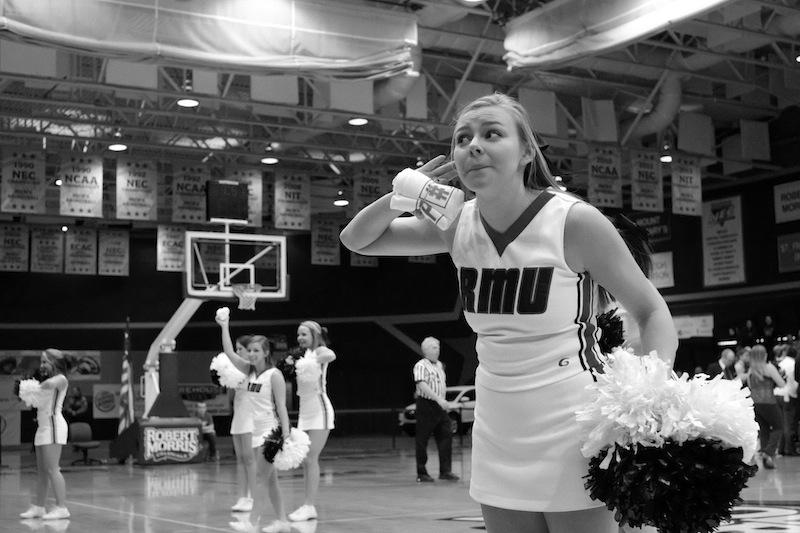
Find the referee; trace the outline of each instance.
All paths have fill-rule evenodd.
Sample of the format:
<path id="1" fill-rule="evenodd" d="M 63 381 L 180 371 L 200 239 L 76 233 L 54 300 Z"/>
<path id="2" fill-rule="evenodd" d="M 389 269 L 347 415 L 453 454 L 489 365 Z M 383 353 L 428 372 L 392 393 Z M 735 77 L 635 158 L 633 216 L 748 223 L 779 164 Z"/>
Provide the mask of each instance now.
<path id="1" fill-rule="evenodd" d="M 427 458 L 427 443 L 432 433 L 435 438 L 439 455 L 439 480 L 456 481 L 460 478 L 451 472 L 452 439 L 451 422 L 448 413 L 449 403 L 445 400 L 446 380 L 443 365 L 439 362 L 440 344 L 436 338 L 428 337 L 422 341 L 421 346 L 424 357 L 417 362 L 413 369 L 415 384 L 416 408 L 416 448 L 417 482 L 433 482 L 434 480 L 428 473 L 426 468 Z"/>

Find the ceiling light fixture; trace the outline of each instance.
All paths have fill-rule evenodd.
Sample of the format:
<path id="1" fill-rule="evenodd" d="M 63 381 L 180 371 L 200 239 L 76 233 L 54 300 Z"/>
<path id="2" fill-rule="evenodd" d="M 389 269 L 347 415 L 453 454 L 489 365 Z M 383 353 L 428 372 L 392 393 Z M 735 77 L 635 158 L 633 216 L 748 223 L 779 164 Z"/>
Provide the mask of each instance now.
<path id="1" fill-rule="evenodd" d="M 108 146 L 108 150 L 115 152 L 119 152 L 124 151 L 128 148 L 126 144 L 122 142 L 122 133 L 120 128 L 117 128 L 114 133 L 113 136 L 115 140 L 113 143 Z"/>
<path id="2" fill-rule="evenodd" d="M 338 166 L 334 163 L 329 161 L 328 166 L 332 172 L 334 172 L 339 177 L 342 173 Z"/>
<path id="3" fill-rule="evenodd" d="M 184 97 L 177 100 L 177 105 L 184 108 L 194 108 L 199 106 L 199 101 L 193 98 L 189 97 Z M 191 81 L 187 77 L 182 84 L 182 90 L 187 93 L 189 93 L 193 90 Z"/>
<path id="4" fill-rule="evenodd" d="M 337 207 L 344 207 L 348 205 L 349 205 L 349 201 L 344 197 L 344 192 L 340 188 L 337 192 L 337 198 L 334 200 L 333 205 Z"/>
<path id="5" fill-rule="evenodd" d="M 663 143 L 661 154 L 659 159 L 663 163 L 672 163 L 673 159 L 671 152 L 671 144 L 668 140 Z"/>
<path id="6" fill-rule="evenodd" d="M 418 157 L 416 161 L 416 167 L 421 167 L 424 163 L 422 158 L 420 157 Z"/>
<path id="7" fill-rule="evenodd" d="M 61 227 L 61 231 L 63 232 L 67 232 L 69 228 L 68 227 L 67 225 L 62 225 Z"/>
<path id="8" fill-rule="evenodd" d="M 275 157 L 265 157 L 261 159 L 261 163 L 268 165 L 273 165 L 278 163 L 279 159 Z"/>
<path id="9" fill-rule="evenodd" d="M 62 179 L 60 178 L 56 178 L 54 182 L 55 185 L 60 187 L 63 183 Z"/>
<path id="10" fill-rule="evenodd" d="M 348 120 L 348 124 L 352 125 L 353 126 L 363 126 L 367 124 L 369 122 L 368 119 L 361 117 L 355 117 Z"/>

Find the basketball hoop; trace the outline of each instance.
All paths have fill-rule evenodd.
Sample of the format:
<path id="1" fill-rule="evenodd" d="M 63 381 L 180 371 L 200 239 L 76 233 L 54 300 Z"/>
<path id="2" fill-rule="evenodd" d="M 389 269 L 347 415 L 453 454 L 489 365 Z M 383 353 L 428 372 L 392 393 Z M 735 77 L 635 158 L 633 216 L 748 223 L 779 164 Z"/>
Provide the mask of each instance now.
<path id="1" fill-rule="evenodd" d="M 258 295 L 263 287 L 259 284 L 232 284 L 231 288 L 235 296 L 238 298 L 239 302 L 238 308 L 242 310 L 254 310 Z"/>

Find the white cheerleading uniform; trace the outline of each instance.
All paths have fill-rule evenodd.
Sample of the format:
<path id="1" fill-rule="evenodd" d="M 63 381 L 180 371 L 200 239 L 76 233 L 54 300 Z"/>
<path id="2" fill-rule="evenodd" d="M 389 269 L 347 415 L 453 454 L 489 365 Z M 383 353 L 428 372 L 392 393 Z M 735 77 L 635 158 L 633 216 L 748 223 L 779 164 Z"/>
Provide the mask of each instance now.
<path id="1" fill-rule="evenodd" d="M 245 393 L 251 409 L 252 439 L 252 444 L 254 448 L 262 445 L 271 431 L 279 425 L 274 406 L 271 379 L 273 373 L 279 371 L 274 367 L 266 370 L 257 375 L 255 371 L 251 371 L 246 382 Z"/>
<path id="2" fill-rule="evenodd" d="M 543 191 L 507 231 L 501 234 L 484 225 L 474 199 L 464 204 L 455 233 L 451 255 L 457 270 L 465 317 L 477 336 L 476 404 L 473 437 L 471 495 L 479 503 L 510 510 L 549 512 L 578 510 L 603 506 L 588 497 L 582 477 L 587 473 L 588 461 L 580 454 L 581 436 L 574 412 L 590 399 L 585 387 L 594 381 L 594 370 L 599 368 L 594 307 L 594 284 L 587 274 L 573 272 L 566 263 L 564 252 L 564 231 L 567 214 L 578 199 L 549 190 Z"/>
<path id="3" fill-rule="evenodd" d="M 253 433 L 253 422 L 252 407 L 250 404 L 249 397 L 246 392 L 247 384 L 247 379 L 242 384 L 234 390 L 233 409 L 233 413 L 230 431 L 230 435 Z"/>
<path id="4" fill-rule="evenodd" d="M 37 422 L 38 426 L 34 438 L 34 445 L 37 446 L 53 444 L 59 444 L 63 445 L 67 443 L 68 431 L 68 426 L 62 412 L 63 406 L 67 391 L 66 383 L 62 390 L 55 388 L 45 391 L 51 394 L 50 400 L 46 402 L 42 402 L 41 406 L 37 408 Z"/>
<path id="5" fill-rule="evenodd" d="M 321 370 L 318 380 L 307 381 L 297 378 L 297 394 L 300 399 L 298 421 L 298 429 L 305 431 L 310 430 L 329 430 L 334 429 L 334 411 L 330 400 L 327 394 L 327 371 L 329 363 L 320 364 Z M 313 356 L 314 351 L 308 349 L 304 357 Z"/>

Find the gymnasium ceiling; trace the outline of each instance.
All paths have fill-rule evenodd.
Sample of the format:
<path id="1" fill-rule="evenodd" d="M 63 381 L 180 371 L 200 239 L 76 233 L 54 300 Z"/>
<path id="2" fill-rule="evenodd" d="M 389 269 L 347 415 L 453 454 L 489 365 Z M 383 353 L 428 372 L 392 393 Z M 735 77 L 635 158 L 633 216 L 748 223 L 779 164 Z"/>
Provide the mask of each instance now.
<path id="1" fill-rule="evenodd" d="M 460 98 L 480 84 L 511 93 L 526 89 L 555 92 L 558 115 L 566 126 L 561 132 L 543 136 L 550 146 L 547 153 L 567 182 L 579 190 L 585 185 L 587 135 L 584 129 L 582 99 L 612 101 L 622 146 L 658 150 L 665 140 L 677 143 L 679 113 L 698 113 L 712 118 L 714 154 L 704 156 L 704 189 L 723 188 L 742 180 L 765 180 L 795 171 L 791 163 L 749 159 L 735 152 L 723 152 L 723 145 L 740 135 L 741 119 L 773 124 L 787 107 L 800 101 L 800 3 L 796 0 L 749 0 L 717 2 L 715 7 L 605 51 L 586 50 L 568 62 L 543 59 L 538 66 L 509 69 L 504 57 L 506 32 L 521 15 L 549 23 L 539 12 L 557 17 L 604 4 L 608 0 L 490 0 L 481 4 L 457 0 L 326 0 L 348 10 L 371 8 L 415 17 L 418 42 L 415 70 L 427 81 L 427 119 L 406 119 L 403 93 L 366 116 L 369 124 L 357 128 L 346 123 L 353 113 L 329 108 L 313 97 L 327 78 L 312 71 L 285 70 L 298 76 L 299 103 L 271 105 L 251 100 L 250 74 L 265 73 L 257 68 L 228 70 L 217 67 L 218 95 L 200 97 L 201 106 L 189 110 L 175 106 L 194 67 L 189 60 L 157 62 L 157 88 L 126 87 L 106 82 L 110 53 L 61 45 L 33 35 L 22 35 L 5 23 L 0 34 L 0 48 L 9 41 L 32 43 L 60 50 L 57 76 L 43 76 L 0 70 L 0 143 L 35 148 L 46 142 L 48 152 L 83 151 L 114 157 L 106 149 L 117 129 L 125 133 L 129 156 L 157 160 L 194 160 L 214 166 L 257 165 L 268 150 L 281 160 L 275 167 L 307 171 L 334 189 L 344 187 L 360 165 L 397 169 L 449 150 L 448 129 Z M 773 139 L 771 149 L 791 152 L 799 140 L 796 132 Z M 161 0 L 188 11 L 216 0 Z M 648 4 L 647 0 L 610 0 L 615 4 Z M 374 81 L 376 91 L 393 79 L 383 77 Z M 75 8 L 99 2 L 72 0 Z M 133 3 L 159 5 L 153 0 L 139 0 Z M 644 122 L 650 130 L 633 133 Z M 267 73 L 280 74 L 274 67 Z"/>

